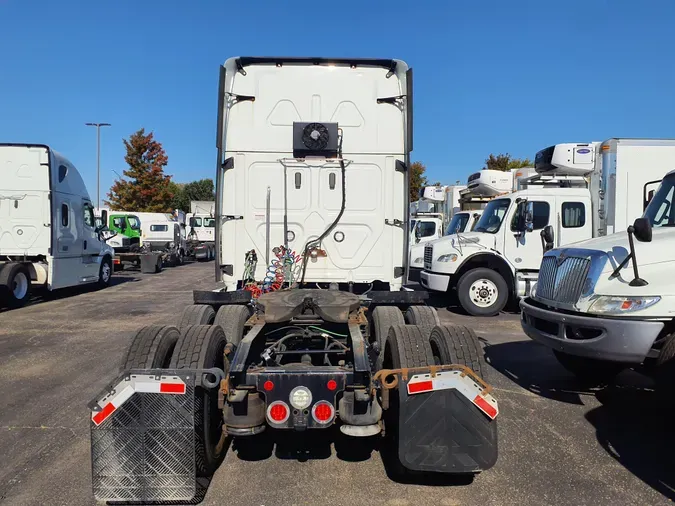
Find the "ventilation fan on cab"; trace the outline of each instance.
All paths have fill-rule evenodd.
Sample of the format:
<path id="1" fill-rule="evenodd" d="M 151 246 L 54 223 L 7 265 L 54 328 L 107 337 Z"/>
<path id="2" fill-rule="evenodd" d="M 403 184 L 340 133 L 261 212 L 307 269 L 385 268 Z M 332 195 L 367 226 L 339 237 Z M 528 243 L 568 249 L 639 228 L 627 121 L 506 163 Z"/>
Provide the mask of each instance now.
<path id="1" fill-rule="evenodd" d="M 293 156 L 296 158 L 304 158 L 310 156 L 319 156 L 329 158 L 333 158 L 337 157 L 338 151 L 338 123 L 298 122 L 293 122 Z"/>

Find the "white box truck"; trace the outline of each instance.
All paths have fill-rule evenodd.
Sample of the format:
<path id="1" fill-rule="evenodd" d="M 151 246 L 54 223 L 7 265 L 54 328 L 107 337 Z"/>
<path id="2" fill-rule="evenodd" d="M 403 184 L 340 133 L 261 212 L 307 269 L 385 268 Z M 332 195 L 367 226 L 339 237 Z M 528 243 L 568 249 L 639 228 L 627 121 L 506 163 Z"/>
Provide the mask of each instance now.
<path id="1" fill-rule="evenodd" d="M 29 298 L 33 287 L 45 287 L 49 290 L 94 283 L 104 287 L 110 285 L 114 250 L 103 240 L 101 228 L 96 226 L 93 206 L 85 185 L 77 169 L 65 158 L 46 145 L 30 144 L 0 144 L 0 305 L 15 307 L 23 305 Z"/>
<path id="2" fill-rule="evenodd" d="M 226 454 L 226 437 L 235 438 L 240 448 L 269 428 L 282 432 L 324 431 L 336 426 L 347 438 L 383 438 L 382 447 L 391 450 L 392 473 L 404 477 L 409 470 L 425 473 L 476 474 L 496 463 L 498 404 L 482 377 L 488 373 L 480 343 L 469 328 L 440 325 L 434 309 L 423 304 L 427 293 L 401 290 L 407 259 L 408 168 L 412 139 L 412 70 L 401 60 L 237 57 L 227 60 L 221 70 L 217 140 L 218 149 L 216 214 L 217 278 L 226 289 L 193 292 L 194 304 L 185 308 L 177 327 L 166 325 L 141 329 L 135 337 L 120 375 L 91 403 L 92 481 L 97 500 L 192 500 L 197 476 L 210 476 Z M 149 475 L 139 460 L 151 452 L 161 462 L 162 475 Z M 153 438 L 138 439 L 139 420 L 153 419 Z M 277 287 L 265 285 L 269 266 L 275 267 Z M 275 259 L 265 266 L 262 261 L 267 255 Z M 162 455 L 154 451 L 162 440 Z"/>
<path id="3" fill-rule="evenodd" d="M 643 365 L 647 371 L 653 374 L 669 397 L 675 380 L 675 284 L 672 279 L 675 266 L 675 170 L 666 175 L 641 218 L 628 228 L 627 232 L 619 232 L 621 218 L 615 217 L 615 234 L 596 238 L 548 251 L 542 259 L 538 282 L 531 296 L 520 301 L 522 328 L 529 337 L 551 348 L 562 365 L 585 382 L 596 384 L 608 382 L 623 369 Z M 644 183 L 638 187 L 647 201 L 652 191 L 649 184 Z M 649 167 L 649 157 L 643 157 L 642 168 Z M 622 185 L 617 183 L 616 192 L 619 202 Z M 617 164 L 617 181 L 623 177 Z"/>
<path id="4" fill-rule="evenodd" d="M 538 175 L 528 179 L 524 189 L 492 200 L 485 209 L 473 232 L 448 236 L 426 244 L 424 255 L 424 269 L 420 275 L 420 283 L 427 289 L 439 292 L 455 291 L 460 304 L 469 314 L 476 316 L 494 315 L 503 309 L 509 299 L 516 300 L 529 294 L 536 281 L 545 248 L 573 243 L 593 237 L 607 235 L 624 228 L 643 213 L 645 206 L 643 194 L 646 188 L 652 190 L 675 163 L 675 140 L 639 139 L 610 139 L 602 143 L 560 144 L 542 150 L 536 154 L 535 165 Z"/>

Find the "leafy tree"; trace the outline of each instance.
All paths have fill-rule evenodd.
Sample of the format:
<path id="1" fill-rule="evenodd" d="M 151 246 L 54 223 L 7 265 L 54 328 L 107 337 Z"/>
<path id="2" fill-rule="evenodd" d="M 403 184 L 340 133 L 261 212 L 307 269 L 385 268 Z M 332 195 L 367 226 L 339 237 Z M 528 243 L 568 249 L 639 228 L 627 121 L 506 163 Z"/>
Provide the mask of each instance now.
<path id="1" fill-rule="evenodd" d="M 116 180 L 108 194 L 109 201 L 104 202 L 113 210 L 122 210 L 142 212 L 170 212 L 174 189 L 172 187 L 171 176 L 164 174 L 163 169 L 168 164 L 168 158 L 161 144 L 155 140 L 152 132 L 145 134 L 145 130 L 142 128 L 123 141 L 126 149 L 125 160 L 129 167 L 122 173 L 127 179 Z"/>
<path id="2" fill-rule="evenodd" d="M 173 208 L 189 212 L 190 210 L 190 204 L 192 200 L 213 201 L 215 198 L 214 181 L 208 178 L 195 181 L 185 184 L 179 184 L 173 183 L 176 189 L 173 201 Z"/>
<path id="3" fill-rule="evenodd" d="M 409 172 L 409 194 L 411 202 L 416 201 L 419 199 L 420 190 L 427 185 L 427 179 L 424 175 L 426 169 L 425 165 L 418 161 L 411 164 Z"/>
<path id="4" fill-rule="evenodd" d="M 527 158 L 524 159 L 512 158 L 509 153 L 495 155 L 491 153 L 485 161 L 485 166 L 482 170 L 490 170 L 507 171 L 514 169 L 533 166 L 533 163 Z"/>

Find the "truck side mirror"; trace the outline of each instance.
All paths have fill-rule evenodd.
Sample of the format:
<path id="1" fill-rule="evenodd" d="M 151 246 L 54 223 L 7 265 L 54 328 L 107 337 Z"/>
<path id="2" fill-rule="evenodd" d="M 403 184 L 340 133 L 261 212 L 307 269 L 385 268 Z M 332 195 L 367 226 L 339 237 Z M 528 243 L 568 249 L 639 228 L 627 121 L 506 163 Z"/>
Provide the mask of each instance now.
<path id="1" fill-rule="evenodd" d="M 544 252 L 548 251 L 553 248 L 554 242 L 554 233 L 552 225 L 546 225 L 542 230 L 540 234 L 541 235 Z"/>
<path id="2" fill-rule="evenodd" d="M 189 220 L 189 226 L 193 228 L 195 227 L 195 219 L 194 217 L 190 217 Z"/>
<path id="3" fill-rule="evenodd" d="M 633 228 L 634 229 L 633 233 L 636 239 L 641 242 L 652 242 L 652 229 L 650 221 L 646 218 L 642 217 L 638 218 L 634 221 Z"/>
<path id="4" fill-rule="evenodd" d="M 107 210 L 102 210 L 101 213 L 101 221 L 104 226 L 107 226 L 108 222 L 108 215 Z"/>

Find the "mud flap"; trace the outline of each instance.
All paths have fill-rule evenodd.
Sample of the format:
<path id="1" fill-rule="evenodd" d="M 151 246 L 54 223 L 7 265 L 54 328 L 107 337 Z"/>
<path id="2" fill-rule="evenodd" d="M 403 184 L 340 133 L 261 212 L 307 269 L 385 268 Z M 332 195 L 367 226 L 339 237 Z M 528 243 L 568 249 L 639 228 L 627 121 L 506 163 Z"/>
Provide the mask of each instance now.
<path id="1" fill-rule="evenodd" d="M 195 373 L 188 370 L 158 370 L 155 376 L 147 370 L 125 372 L 88 405 L 92 410 L 90 423 L 91 429 L 92 482 L 94 495 L 97 500 L 114 501 L 163 501 L 167 500 L 188 501 L 194 498 L 196 489 L 194 407 Z"/>
<path id="2" fill-rule="evenodd" d="M 444 473 L 477 473 L 491 468 L 497 462 L 497 426 L 495 418 L 498 413 L 496 401 L 489 395 L 482 395 L 483 389 L 458 371 L 439 372 L 433 379 L 427 374 L 414 376 L 398 386 L 399 403 L 398 452 L 400 463 L 409 470 Z"/>

